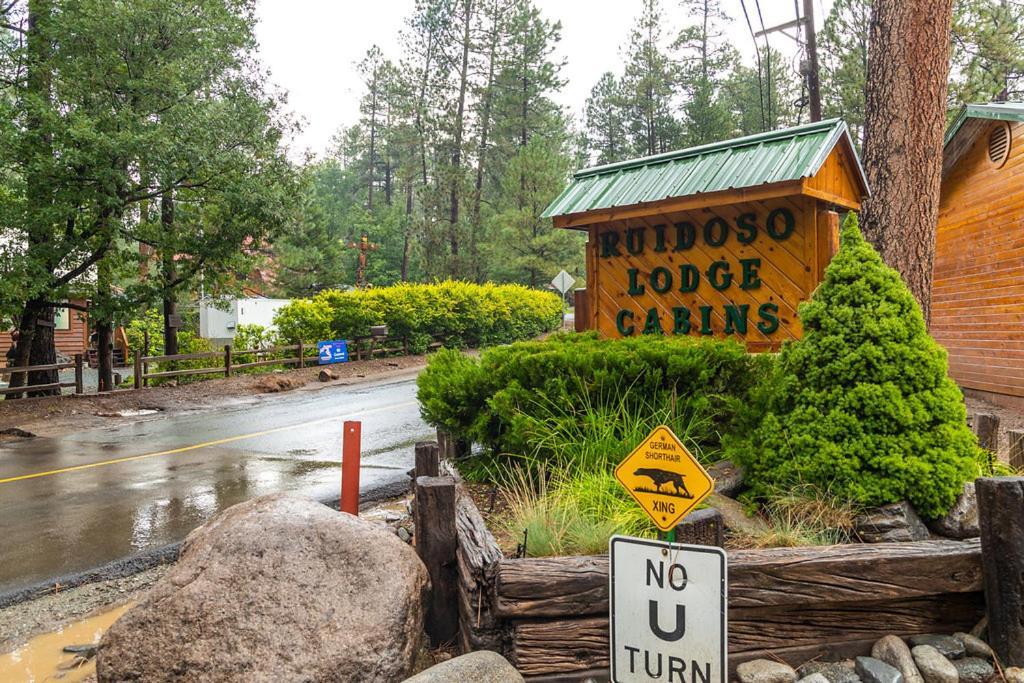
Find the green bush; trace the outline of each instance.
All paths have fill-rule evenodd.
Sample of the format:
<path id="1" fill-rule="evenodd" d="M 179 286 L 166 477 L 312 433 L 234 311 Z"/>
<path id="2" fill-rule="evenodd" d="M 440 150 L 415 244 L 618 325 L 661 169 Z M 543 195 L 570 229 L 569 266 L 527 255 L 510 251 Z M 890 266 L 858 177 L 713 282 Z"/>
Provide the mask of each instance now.
<path id="1" fill-rule="evenodd" d="M 517 285 L 476 284 L 445 280 L 435 284 L 403 284 L 366 290 L 324 291 L 309 300 L 297 300 L 280 310 L 274 320 L 281 343 L 313 342 L 335 338 L 350 339 L 369 335 L 370 325 L 388 325 L 389 336 L 408 339 L 413 352 L 424 352 L 432 339 L 439 339 L 452 346 L 487 346 L 531 338 L 557 328 L 560 324 L 562 305 L 558 295 Z"/>
<path id="2" fill-rule="evenodd" d="M 975 438 L 966 425 L 964 403 L 959 389 L 947 375 L 946 353 L 928 334 L 920 308 L 897 272 L 887 266 L 862 237 L 854 214 L 850 214 L 843 227 L 840 251 L 826 271 L 825 280 L 799 312 L 804 329 L 803 339 L 784 346 L 774 375 L 763 386 L 752 411 L 748 413 L 749 431 L 743 429 L 727 442 L 728 453 L 745 466 L 754 497 L 767 501 L 778 487 L 811 484 L 855 503 L 874 506 L 907 499 L 926 517 L 939 517 L 952 507 L 965 481 L 978 475 L 979 454 Z"/>
<path id="3" fill-rule="evenodd" d="M 721 431 L 727 427 L 738 407 L 769 367 L 771 357 L 750 355 L 736 342 L 680 337 L 638 337 L 618 340 L 600 339 L 592 334 L 564 334 L 542 341 L 525 342 L 489 349 L 476 359 L 448 349 L 433 356 L 418 380 L 418 395 L 425 420 L 463 438 L 486 446 L 493 453 L 517 454 L 545 461 L 586 461 L 595 467 L 617 462 L 656 425 L 664 422 L 689 439 L 688 447 L 709 456 L 718 449 Z"/>

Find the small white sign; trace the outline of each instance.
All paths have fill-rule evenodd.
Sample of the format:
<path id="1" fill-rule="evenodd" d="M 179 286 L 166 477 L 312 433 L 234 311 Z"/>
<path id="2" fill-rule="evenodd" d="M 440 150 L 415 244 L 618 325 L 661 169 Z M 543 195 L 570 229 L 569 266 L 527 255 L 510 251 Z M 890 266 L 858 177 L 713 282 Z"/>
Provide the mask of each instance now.
<path id="1" fill-rule="evenodd" d="M 718 547 L 678 544 L 616 535 L 610 541 L 610 640 L 611 682 L 616 683 L 659 681 L 663 683 L 727 683 L 727 575 L 725 551 Z"/>
<path id="2" fill-rule="evenodd" d="M 564 295 L 573 285 L 575 283 L 575 279 L 567 272 L 563 269 L 554 278 L 551 283 L 558 291 Z"/>

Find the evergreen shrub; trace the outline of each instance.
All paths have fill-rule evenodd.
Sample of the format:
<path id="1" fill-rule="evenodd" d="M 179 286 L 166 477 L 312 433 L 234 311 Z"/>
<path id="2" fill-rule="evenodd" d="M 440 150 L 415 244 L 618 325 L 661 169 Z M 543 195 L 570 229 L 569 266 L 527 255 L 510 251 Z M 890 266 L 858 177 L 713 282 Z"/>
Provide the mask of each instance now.
<path id="1" fill-rule="evenodd" d="M 837 497 L 870 507 L 908 499 L 924 517 L 939 517 L 952 506 L 966 481 L 978 476 L 979 448 L 967 425 L 962 393 L 948 376 L 946 352 L 929 336 L 920 307 L 896 271 L 885 265 L 873 247 L 864 240 L 852 212 L 843 224 L 840 249 L 811 299 L 798 310 L 804 331 L 802 339 L 784 346 L 772 377 L 758 390 L 757 399 L 745 414 L 746 426 L 727 439 L 727 452 L 745 467 L 754 498 L 768 500 L 780 488 L 810 484 Z"/>
<path id="2" fill-rule="evenodd" d="M 748 354 L 737 342 L 681 337 L 648 336 L 611 340 L 587 333 L 556 335 L 546 340 L 524 342 L 489 349 L 475 359 L 450 349 L 434 355 L 417 381 L 422 413 L 429 423 L 447 429 L 456 436 L 486 446 L 489 451 L 543 459 L 585 459 L 594 466 L 613 464 L 660 422 L 670 423 L 679 434 L 686 433 L 693 449 L 714 452 L 737 409 L 766 372 L 772 358 Z M 589 446 L 597 446 L 601 454 L 588 455 Z"/>
<path id="3" fill-rule="evenodd" d="M 411 351 L 423 353 L 432 340 L 438 339 L 452 346 L 487 346 L 531 338 L 560 327 L 562 302 L 556 294 L 513 284 L 478 284 L 456 281 L 444 281 L 433 284 L 401 284 L 373 289 L 344 291 L 327 290 L 310 299 L 297 300 L 278 311 L 274 319 L 282 343 L 290 344 L 340 338 L 348 339 L 367 336 L 371 325 L 388 325 L 389 336 L 409 339 Z"/>

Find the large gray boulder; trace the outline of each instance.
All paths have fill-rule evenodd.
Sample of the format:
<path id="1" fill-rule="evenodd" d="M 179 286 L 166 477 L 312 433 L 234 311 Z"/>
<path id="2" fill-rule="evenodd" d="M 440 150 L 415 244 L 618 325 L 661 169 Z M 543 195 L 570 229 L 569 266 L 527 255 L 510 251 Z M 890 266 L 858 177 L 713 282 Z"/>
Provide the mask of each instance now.
<path id="1" fill-rule="evenodd" d="M 312 501 L 277 493 L 231 507 L 191 533 L 185 541 L 179 561 L 136 607 L 132 608 L 111 627 L 102 639 L 96 660 L 99 683 L 118 681 L 175 682 L 281 681 L 401 682 L 409 673 L 422 636 L 424 598 L 429 585 L 428 574 L 413 550 L 382 526 L 331 509 Z"/>
<path id="2" fill-rule="evenodd" d="M 484 650 L 462 655 L 433 666 L 406 680 L 405 683 L 523 683 L 523 677 L 510 663 L 497 653 Z"/>
<path id="3" fill-rule="evenodd" d="M 928 529 L 910 504 L 905 501 L 870 509 L 855 519 L 855 531 L 862 540 L 869 543 L 918 541 L 929 538 Z"/>
<path id="4" fill-rule="evenodd" d="M 978 537 L 980 532 L 978 506 L 974 482 L 966 482 L 962 492 L 954 505 L 945 516 L 926 522 L 929 529 L 938 535 L 959 540 Z"/>

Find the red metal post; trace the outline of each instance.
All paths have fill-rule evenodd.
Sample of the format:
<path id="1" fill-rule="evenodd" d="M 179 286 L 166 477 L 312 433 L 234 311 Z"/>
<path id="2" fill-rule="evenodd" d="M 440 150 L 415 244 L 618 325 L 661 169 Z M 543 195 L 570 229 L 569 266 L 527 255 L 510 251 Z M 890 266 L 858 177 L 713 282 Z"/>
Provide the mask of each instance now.
<path id="1" fill-rule="evenodd" d="M 359 502 L 359 489 L 361 421 L 344 421 L 342 471 L 340 510 L 358 516 Z"/>

